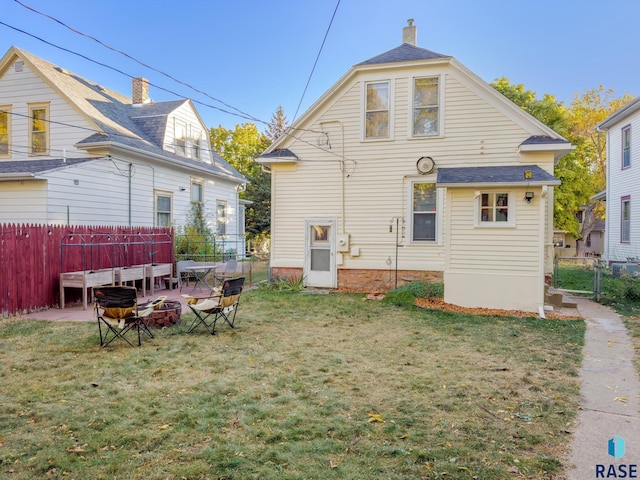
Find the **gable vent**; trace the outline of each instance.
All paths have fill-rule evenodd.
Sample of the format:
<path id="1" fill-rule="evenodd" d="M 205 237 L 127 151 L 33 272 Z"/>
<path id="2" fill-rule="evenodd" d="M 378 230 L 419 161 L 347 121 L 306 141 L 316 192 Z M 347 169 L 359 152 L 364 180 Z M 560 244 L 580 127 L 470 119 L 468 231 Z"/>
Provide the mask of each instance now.
<path id="1" fill-rule="evenodd" d="M 14 68 L 15 72 L 21 72 L 23 71 L 24 63 L 23 61 L 16 61 L 14 64 Z"/>

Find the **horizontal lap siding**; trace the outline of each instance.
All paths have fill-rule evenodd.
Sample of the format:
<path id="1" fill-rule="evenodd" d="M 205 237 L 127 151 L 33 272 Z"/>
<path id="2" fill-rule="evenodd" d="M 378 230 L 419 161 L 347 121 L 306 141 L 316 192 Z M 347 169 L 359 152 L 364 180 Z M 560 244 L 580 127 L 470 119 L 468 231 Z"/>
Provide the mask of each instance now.
<path id="1" fill-rule="evenodd" d="M 539 204 L 528 204 L 521 199 L 524 195 L 524 189 L 515 190 L 516 214 L 516 227 L 491 228 L 474 226 L 474 189 L 457 189 L 450 192 L 451 210 L 466 213 L 451 216 L 450 251 L 449 270 L 453 272 L 457 271 L 480 270 L 487 272 L 501 272 L 536 273 L 539 268 L 539 229 L 544 227 L 538 220 Z"/>
<path id="2" fill-rule="evenodd" d="M 416 172 L 416 161 L 423 156 L 433 156 L 438 168 L 449 167 L 513 164 L 519 161 L 518 146 L 529 134 L 481 96 L 458 80 L 451 70 L 438 67 L 437 72 L 420 72 L 425 75 L 436 73 L 444 75 L 444 137 L 418 139 L 410 138 L 411 92 L 411 78 L 417 72 L 397 71 L 390 75 L 383 73 L 379 75 L 365 74 L 355 77 L 328 99 L 325 108 L 317 111 L 285 146 L 294 152 L 300 160 L 294 166 L 273 165 L 273 182 L 272 259 L 274 266 L 302 266 L 304 257 L 304 219 L 311 217 L 328 217 L 337 219 L 338 232 L 350 234 L 350 245 L 359 248 L 360 256 L 343 255 L 342 268 L 389 268 L 385 262 L 390 256 L 395 263 L 396 238 L 394 218 L 398 216 L 404 220 L 404 237 L 400 237 L 401 246 L 398 250 L 398 265 L 400 269 L 445 270 L 448 244 L 453 237 L 455 248 L 465 248 L 465 236 L 473 237 L 474 232 L 464 227 L 466 220 L 454 219 L 452 232 L 447 231 L 448 220 L 444 219 L 443 244 L 412 244 L 409 238 L 411 215 L 410 195 L 411 181 L 435 181 L 436 174 L 421 176 Z M 382 141 L 362 141 L 363 85 L 365 81 L 391 79 L 393 94 L 391 139 Z M 535 247 L 538 236 L 529 232 L 513 231 L 505 234 L 501 231 L 500 249 L 524 241 L 523 251 L 513 255 L 511 261 L 500 264 L 500 252 L 485 256 L 484 262 L 499 270 L 511 262 L 519 268 L 532 268 L 526 252 Z M 450 259 L 457 267 L 473 265 L 457 249 Z M 344 219 L 343 212 L 340 161 L 344 155 Z M 488 236 L 483 245 L 490 250 L 496 234 L 487 232 Z M 472 203 L 464 208 L 474 211 Z"/>

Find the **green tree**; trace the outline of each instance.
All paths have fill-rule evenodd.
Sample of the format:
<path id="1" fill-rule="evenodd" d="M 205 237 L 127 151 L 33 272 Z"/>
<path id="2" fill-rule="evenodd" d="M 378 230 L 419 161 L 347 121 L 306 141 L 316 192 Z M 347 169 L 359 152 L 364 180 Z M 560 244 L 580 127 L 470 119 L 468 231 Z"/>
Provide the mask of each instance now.
<path id="1" fill-rule="evenodd" d="M 284 113 L 282 106 L 278 106 L 277 110 L 272 116 L 271 121 L 265 134 L 272 142 L 274 141 L 284 134 L 285 134 L 289 127 L 289 123 Z"/>
<path id="2" fill-rule="evenodd" d="M 555 176 L 563 182 L 555 191 L 554 216 L 554 227 L 566 231 L 577 239 L 577 254 L 582 257 L 584 249 L 584 239 L 590 234 L 599 219 L 604 217 L 604 205 L 600 202 L 592 202 L 591 197 L 605 188 L 606 160 L 606 135 L 596 129 L 597 124 L 633 98 L 627 94 L 619 98 L 615 97 L 613 90 L 606 90 L 602 87 L 586 91 L 581 95 L 576 95 L 570 107 L 566 107 L 553 96 L 546 93 L 542 99 L 538 99 L 535 92 L 526 89 L 522 84 L 513 85 L 504 77 L 493 81 L 492 86 L 522 108 L 571 142 L 576 147 L 573 151 L 561 158 L 555 167 Z M 583 209 L 582 224 L 578 220 L 577 213 Z"/>
<path id="3" fill-rule="evenodd" d="M 268 234 L 270 230 L 270 204 L 271 200 L 270 175 L 263 171 L 261 167 L 255 160 L 271 143 L 267 136 L 260 133 L 257 127 L 252 123 L 237 125 L 234 130 L 229 130 L 221 126 L 209 129 L 212 147 L 216 151 L 237 170 L 246 177 L 249 182 L 245 190 L 240 193 L 240 198 L 254 202 L 246 208 L 246 231 L 251 236 Z"/>

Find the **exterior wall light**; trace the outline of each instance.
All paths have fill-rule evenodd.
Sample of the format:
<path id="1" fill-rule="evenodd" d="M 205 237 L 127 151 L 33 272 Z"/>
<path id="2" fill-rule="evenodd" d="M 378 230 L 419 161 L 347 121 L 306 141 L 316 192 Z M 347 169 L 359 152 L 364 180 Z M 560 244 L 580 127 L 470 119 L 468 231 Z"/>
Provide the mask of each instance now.
<path id="1" fill-rule="evenodd" d="M 532 199 L 534 198 L 534 192 L 526 192 L 524 198 L 526 201 L 526 202 L 530 204 Z"/>

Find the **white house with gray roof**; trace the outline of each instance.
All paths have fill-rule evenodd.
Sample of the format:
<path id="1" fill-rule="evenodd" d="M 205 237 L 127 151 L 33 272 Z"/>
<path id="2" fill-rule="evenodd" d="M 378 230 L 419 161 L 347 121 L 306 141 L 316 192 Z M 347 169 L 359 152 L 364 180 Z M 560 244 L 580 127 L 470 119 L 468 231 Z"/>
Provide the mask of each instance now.
<path id="1" fill-rule="evenodd" d="M 143 78 L 133 79 L 131 98 L 112 91 L 15 47 L 11 47 L 0 61 L 0 223 L 19 223 L 85 225 L 183 226 L 193 201 L 202 204 L 206 218 L 219 235 L 231 238 L 244 233 L 242 209 L 237 193 L 247 180 L 211 149 L 208 130 L 191 101 L 186 99 L 156 103 L 150 100 L 148 81 Z"/>
<path id="2" fill-rule="evenodd" d="M 541 312 L 545 304 L 545 281 L 553 271 L 553 188 L 561 183 L 553 175 L 555 162 L 573 148 L 566 140 L 521 109 L 451 57 L 416 46 L 416 28 L 412 21 L 403 30 L 403 44 L 354 66 L 308 109 L 295 123 L 258 158 L 272 174 L 271 268 L 274 276 L 302 275 L 307 286 L 370 291 L 387 290 L 408 280 L 419 279 L 444 282 L 446 302 L 468 307 L 487 307 Z"/>

